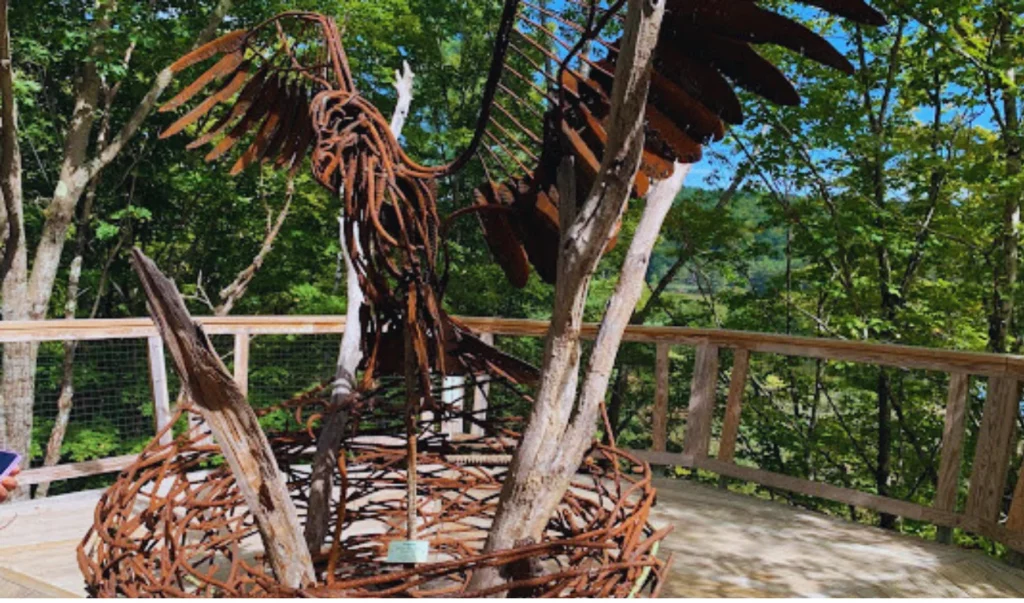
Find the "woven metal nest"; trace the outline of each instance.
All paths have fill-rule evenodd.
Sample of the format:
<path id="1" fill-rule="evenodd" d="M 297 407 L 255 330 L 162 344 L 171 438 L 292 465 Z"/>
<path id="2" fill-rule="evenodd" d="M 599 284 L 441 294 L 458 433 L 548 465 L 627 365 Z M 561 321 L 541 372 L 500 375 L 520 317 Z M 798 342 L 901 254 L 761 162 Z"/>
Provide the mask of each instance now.
<path id="1" fill-rule="evenodd" d="M 158 436 L 104 494 L 95 511 L 95 523 L 78 548 L 79 562 L 91 596 L 239 597 L 325 596 L 334 597 L 438 596 L 464 595 L 474 570 L 496 565 L 509 580 L 496 589 L 512 596 L 622 597 L 658 594 L 669 563 L 657 557 L 659 544 L 668 530 L 656 530 L 647 520 L 655 498 L 649 466 L 621 451 L 595 443 L 547 527 L 542 542 L 520 542 L 514 550 L 481 554 L 498 501 L 519 420 L 509 411 L 491 411 L 491 420 L 471 419 L 476 425 L 486 425 L 485 435 L 452 438 L 435 431 L 443 413 L 422 416 L 417 463 L 417 538 L 430 542 L 429 562 L 411 566 L 386 562 L 389 542 L 405 539 L 407 471 L 405 439 L 396 435 L 394 421 L 402 396 L 398 389 L 391 395 L 367 397 L 356 411 L 356 428 L 345 438 L 335 475 L 328 540 L 322 549 L 312 553 L 318 583 L 299 592 L 281 587 L 262 555 L 262 543 L 253 519 L 217 446 L 194 407 L 182 406 L 173 421 L 178 436 L 162 445 Z M 286 429 L 268 434 L 303 523 L 309 500 L 311 464 L 327 396 L 317 391 L 261 412 L 268 422 Z"/>

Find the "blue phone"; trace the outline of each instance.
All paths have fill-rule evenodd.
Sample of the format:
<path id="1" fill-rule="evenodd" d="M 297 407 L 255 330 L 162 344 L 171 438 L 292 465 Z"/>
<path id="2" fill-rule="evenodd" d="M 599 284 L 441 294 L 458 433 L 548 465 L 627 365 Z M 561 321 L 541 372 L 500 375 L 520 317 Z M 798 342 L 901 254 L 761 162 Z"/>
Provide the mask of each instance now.
<path id="1" fill-rule="evenodd" d="M 17 468 L 22 458 L 18 453 L 8 451 L 0 450 L 0 478 L 6 477 L 16 468 Z"/>

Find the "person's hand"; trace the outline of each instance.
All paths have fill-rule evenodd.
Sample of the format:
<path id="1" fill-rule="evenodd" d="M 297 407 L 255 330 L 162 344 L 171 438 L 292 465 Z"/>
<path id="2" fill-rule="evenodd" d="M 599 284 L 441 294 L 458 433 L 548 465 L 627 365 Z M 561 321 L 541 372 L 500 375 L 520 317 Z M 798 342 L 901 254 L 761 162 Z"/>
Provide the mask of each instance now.
<path id="1" fill-rule="evenodd" d="M 0 482 L 0 503 L 6 502 L 10 492 L 11 492 L 18 488 L 18 484 L 15 478 L 20 472 L 20 469 L 15 468 L 8 477 L 3 478 Z"/>

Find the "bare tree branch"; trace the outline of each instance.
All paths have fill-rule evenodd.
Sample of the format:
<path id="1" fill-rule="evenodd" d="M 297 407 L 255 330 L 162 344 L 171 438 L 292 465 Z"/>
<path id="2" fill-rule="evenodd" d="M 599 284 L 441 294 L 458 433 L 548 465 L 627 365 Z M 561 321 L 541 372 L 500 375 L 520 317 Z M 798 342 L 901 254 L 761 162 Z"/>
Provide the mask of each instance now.
<path id="1" fill-rule="evenodd" d="M 288 215 L 294 196 L 295 189 L 293 177 L 289 176 L 286 185 L 285 202 L 275 219 L 268 229 L 258 252 L 249 265 L 237 275 L 233 282 L 220 291 L 221 304 L 215 308 L 214 315 L 223 316 L 229 315 L 235 304 L 245 295 L 248 287 L 262 266 L 266 258 L 271 253 L 274 244 Z"/>
<path id="2" fill-rule="evenodd" d="M 168 67 L 160 72 L 152 85 L 129 119 L 107 145 L 98 152 L 95 158 L 86 165 L 84 169 L 90 176 L 102 169 L 117 157 L 127 143 L 131 140 L 154 109 L 159 98 L 170 84 L 173 78 L 173 74 Z M 197 47 L 213 39 L 221 23 L 233 5 L 233 0 L 221 0 L 210 15 L 204 28 L 199 35 L 195 46 Z"/>

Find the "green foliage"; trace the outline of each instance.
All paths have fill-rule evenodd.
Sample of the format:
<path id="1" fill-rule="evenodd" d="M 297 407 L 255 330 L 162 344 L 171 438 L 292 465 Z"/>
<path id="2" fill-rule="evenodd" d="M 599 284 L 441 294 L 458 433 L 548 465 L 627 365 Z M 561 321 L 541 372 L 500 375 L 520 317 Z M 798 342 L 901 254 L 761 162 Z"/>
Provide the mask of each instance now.
<path id="1" fill-rule="evenodd" d="M 1006 203 L 1019 203 L 1024 177 L 1009 161 L 1021 138 L 1015 74 L 1024 66 L 1021 10 L 993 0 L 878 0 L 893 22 L 877 30 L 854 28 L 803 10 L 797 16 L 828 35 L 860 70 L 854 78 L 813 65 L 786 51 L 763 49 L 796 82 L 806 98 L 802 107 L 776 108 L 744 96 L 748 123 L 707 152 L 713 172 L 708 188 L 690 188 L 675 202 L 650 265 L 639 318 L 648 324 L 715 327 L 973 350 L 988 348 L 995 279 L 1001 270 Z M 146 312 L 125 250 L 138 245 L 176 279 L 197 314 L 253 260 L 285 199 L 286 178 L 268 169 L 229 179 L 224 165 L 208 165 L 178 137 L 158 142 L 157 133 L 175 118 L 158 113 L 98 182 L 92 219 L 81 225 L 88 237 L 78 308 L 83 317 L 96 305 L 100 317 L 140 316 Z M 888 487 L 891 496 L 931 504 L 947 377 L 920 371 L 879 371 L 876 367 L 759 356 L 753 360 L 739 448 L 740 462 L 867 491 Z M 31 246 L 39 241 L 44 203 L 33 201 L 51 195 L 73 109 L 75 79 L 88 48 L 103 42 L 97 66 L 108 82 L 122 84 L 111 110 L 112 123 L 124 123 L 159 71 L 190 47 L 214 0 L 118 2 L 111 29 L 97 40 L 93 2 L 38 0 L 14 3 L 11 14 L 25 172 L 26 227 Z M 282 10 L 318 10 L 337 16 L 359 88 L 387 114 L 394 104 L 393 73 L 407 60 L 416 73 L 414 106 L 402 140 L 410 155 L 429 165 L 451 160 L 468 141 L 475 123 L 500 3 L 495 0 L 260 0 L 237 3 L 224 30 L 252 25 Z M 341 314 L 346 308 L 337 241 L 338 204 L 301 169 L 289 215 L 273 248 L 234 314 Z M 61 452 L 64 460 L 84 460 L 139 450 L 148 433 L 152 413 L 144 362 L 121 356 L 115 369 L 83 346 L 74 365 L 77 392 L 103 392 L 103 407 L 78 404 Z M 550 315 L 553 291 L 534 275 L 524 290 L 512 289 L 488 254 L 474 217 L 451 225 L 448 310 L 456 314 L 544 319 Z M 252 403 L 262 408 L 329 378 L 337 342 L 256 337 L 251 378 Z M 624 345 L 609 406 L 619 405 L 616 429 L 621 446 L 649 447 L 654 355 L 650 346 Z M 39 377 L 40 405 L 31 454 L 42 457 L 61 380 L 61 346 L 43 346 Z M 589 321 L 600 318 L 643 206 L 631 202 L 619 244 L 597 270 L 585 311 Z M 693 360 L 691 349 L 672 350 L 670 448 L 680 450 Z M 442 216 L 467 205 L 484 175 L 475 167 L 439 186 Z M 542 341 L 502 338 L 503 349 L 539 363 Z M 889 474 L 878 480 L 879 428 L 892 433 Z M 849 517 L 847 507 L 792 496 L 794 503 Z M 291 416 L 280 412 L 262 418 L 266 428 L 294 427 Z M 986 396 L 983 382 L 972 384 L 972 418 L 976 419 Z M 63 273 L 50 312 L 62 316 L 67 292 Z M 879 391 L 883 380 L 892 412 L 879 421 Z M 902 529 L 930 536 L 930 527 L 904 522 Z M 973 451 L 976 421 L 969 421 L 967 451 Z M 732 365 L 727 357 L 721 370 L 723 390 Z M 1002 41 L 995 43 L 1003 19 L 1011 25 Z M 1024 339 L 1019 322 L 1012 325 L 1014 340 Z M 981 546 L 967 536 L 957 535 L 963 545 Z M 129 412 L 137 420 L 129 425 L 118 421 Z M 135 375 L 110 385 L 113 374 Z M 1019 286 L 1008 292 L 1019 303 Z"/>
<path id="2" fill-rule="evenodd" d="M 649 323 L 728 328 L 970 350 L 988 349 L 994 278 L 1002 268 L 1005 207 L 1020 204 L 1019 178 L 1005 149 L 1020 140 L 1018 87 L 1005 76 L 1021 66 L 1020 10 L 989 2 L 914 2 L 888 6 L 892 24 L 876 31 L 816 22 L 860 69 L 853 78 L 812 66 L 784 51 L 767 52 L 799 83 L 806 102 L 799 108 L 775 108 L 747 97 L 748 126 L 734 130 L 713 155 L 728 177 L 737 172 L 743 183 L 735 195 L 723 193 L 729 178 L 712 178 L 713 189 L 687 192 L 672 211 L 651 264 L 649 280 L 656 284 L 681 257 L 685 265 L 646 318 Z M 787 474 L 930 505 L 934 495 L 948 379 L 942 374 L 754 355 L 746 397 L 738 454 L 739 462 Z M 619 441 L 643 447 L 648 442 L 653 356 L 649 351 L 625 347 L 619 357 L 626 387 L 612 396 L 622 401 Z M 671 425 L 679 424 L 685 405 L 691 361 L 673 352 Z M 801 496 L 786 496 L 793 503 L 868 522 L 880 521 L 876 515 Z M 977 421 L 986 395 L 984 379 L 973 384 L 966 450 L 973 455 Z M 899 528 L 931 538 L 935 527 L 904 520 Z M 1002 555 L 1002 549 L 958 533 L 958 542 Z M 999 15 L 1012 21 L 1009 38 L 998 40 Z M 1006 485 L 1010 495 L 1020 463 L 1018 450 Z M 683 434 L 671 429 L 669 447 L 679 451 Z M 721 375 L 722 396 L 731 370 L 726 360 Z M 888 447 L 879 447 L 883 426 L 892 439 Z M 882 419 L 878 413 L 881 398 L 891 409 Z M 968 475 L 974 459 L 965 457 L 963 475 Z M 1020 326 L 1013 324 L 1010 337 L 1019 341 Z M 962 483 L 960 505 L 964 504 L 967 483 Z M 1019 286 L 1010 295 L 1019 304 Z"/>

